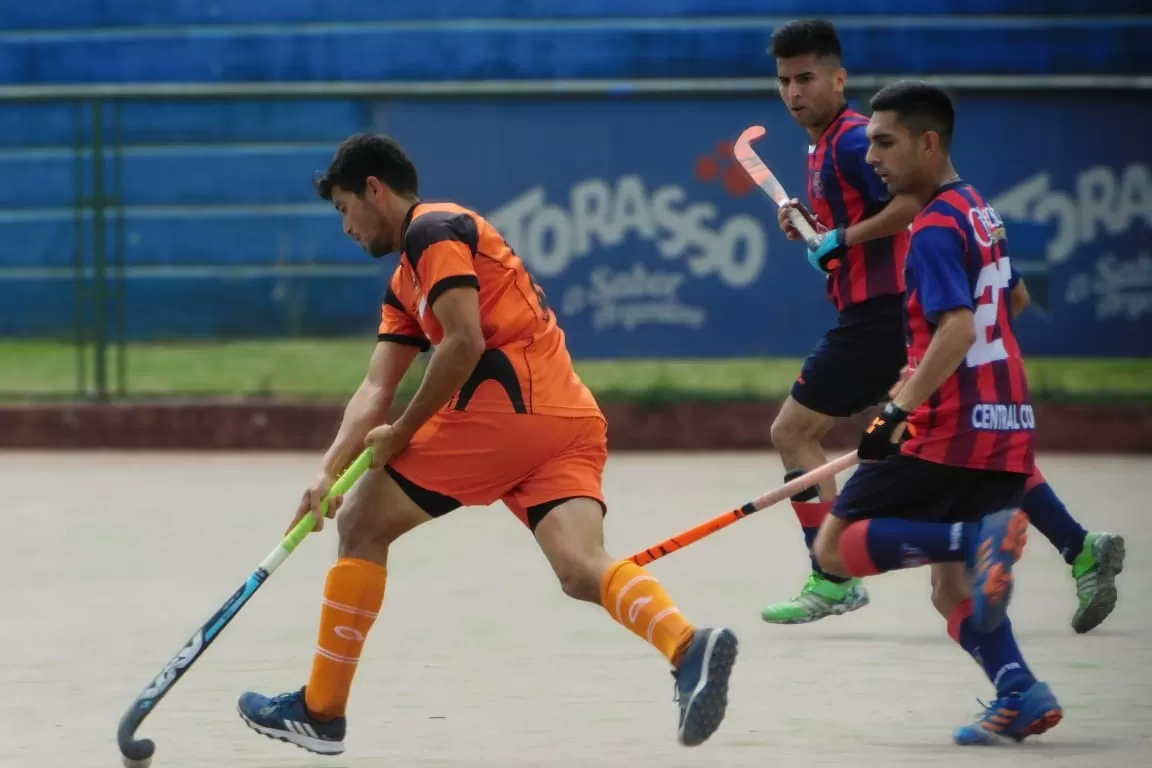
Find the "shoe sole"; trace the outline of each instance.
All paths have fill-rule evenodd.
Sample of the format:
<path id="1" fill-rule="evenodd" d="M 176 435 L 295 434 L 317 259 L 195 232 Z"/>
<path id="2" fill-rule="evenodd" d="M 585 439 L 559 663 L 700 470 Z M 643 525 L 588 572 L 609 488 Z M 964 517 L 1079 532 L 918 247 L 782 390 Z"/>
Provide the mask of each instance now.
<path id="1" fill-rule="evenodd" d="M 238 708 L 238 713 L 246 725 L 257 733 L 271 739 L 291 744 L 314 754 L 331 756 L 344 753 L 344 744 L 316 739 L 300 734 L 287 735 L 284 731 L 271 729 L 260 725 L 251 720 L 243 711 Z M 315 746 L 300 742 L 296 739 L 306 740 Z"/>
<path id="2" fill-rule="evenodd" d="M 1057 726 L 1063 720 L 1063 710 L 1046 684 L 1041 682 L 1032 688 L 1040 693 L 1040 699 L 1035 706 L 1039 712 L 1027 726 L 1015 732 L 1012 737 L 1017 741 L 1022 741 L 1029 736 L 1042 734 Z"/>
<path id="3" fill-rule="evenodd" d="M 977 728 L 972 729 L 973 734 L 979 734 L 979 738 L 973 738 L 965 739 L 954 735 L 954 743 L 959 746 L 1010 746 L 1021 742 L 1031 736 L 1037 736 L 1045 733 L 1058 725 L 1063 720 L 1063 713 L 1061 708 L 1057 707 L 1047 711 L 1022 730 L 1012 734 L 995 733 L 988 731 L 979 732 Z"/>
<path id="4" fill-rule="evenodd" d="M 1113 611 L 1118 599 L 1118 593 L 1115 583 L 1115 577 L 1122 572 L 1126 551 L 1123 536 L 1114 535 L 1101 540 L 1100 552 L 1095 553 L 1099 569 L 1097 575 L 1097 587 L 1095 593 L 1086 606 L 1077 612 L 1073 619 L 1072 626 L 1077 633 L 1082 634 L 1090 631 L 1100 625 Z"/>
<path id="5" fill-rule="evenodd" d="M 978 632 L 986 633 L 995 630 L 1003 623 L 1014 588 L 1013 566 L 1022 556 L 1026 543 L 1029 518 L 1020 510 L 1003 510 L 990 516 L 984 522 L 992 531 L 979 542 L 976 559 L 976 572 L 973 587 L 973 608 L 972 621 Z"/>
<path id="6" fill-rule="evenodd" d="M 717 730 L 725 717 L 728 700 L 729 681 L 738 652 L 738 640 L 731 630 L 720 628 L 713 631 L 707 641 L 702 664 L 704 671 L 685 708 L 685 714 L 678 735 L 681 744 L 689 747 L 701 745 Z"/>
<path id="7" fill-rule="evenodd" d="M 762 612 L 761 617 L 764 622 L 772 624 L 785 625 L 792 625 L 812 623 L 828 617 L 843 615 L 860 609 L 870 604 L 870 599 L 867 595 L 863 598 L 849 603 L 839 603 L 827 611 L 813 616 L 808 616 L 791 619 L 773 619 L 766 616 Z"/>
<path id="8" fill-rule="evenodd" d="M 1040 735 L 1050 730 L 1058 725 L 1063 720 L 1063 713 L 1061 708 L 1053 708 L 1037 719 L 1021 732 L 1019 732 L 1017 740 L 1020 741 L 1029 736 Z"/>
<path id="9" fill-rule="evenodd" d="M 954 735 L 954 743 L 960 746 L 995 746 L 1012 745 L 1023 741 L 1027 738 L 1045 733 L 1058 725 L 1063 720 L 1063 711 L 1058 702 L 1052 695 L 1046 684 L 1040 683 L 1046 696 L 1037 707 L 1045 707 L 1024 728 L 1011 732 L 995 732 L 977 725 L 961 729 Z M 961 738 L 961 736 L 970 736 L 973 738 Z"/>

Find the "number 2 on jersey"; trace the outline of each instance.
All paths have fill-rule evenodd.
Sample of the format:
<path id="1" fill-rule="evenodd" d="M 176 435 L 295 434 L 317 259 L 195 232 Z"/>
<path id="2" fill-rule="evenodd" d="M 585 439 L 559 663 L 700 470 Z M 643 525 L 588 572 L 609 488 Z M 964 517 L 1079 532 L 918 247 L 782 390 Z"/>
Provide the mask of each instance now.
<path id="1" fill-rule="evenodd" d="M 1008 354 L 1005 348 L 1003 339 L 998 336 L 992 339 L 997 323 L 1002 292 L 1007 291 L 1010 283 L 1011 269 L 1008 257 L 1003 257 L 992 263 L 985 265 L 980 271 L 975 288 L 974 297 L 976 304 L 974 315 L 976 330 L 976 339 L 966 355 L 966 362 L 969 367 L 975 367 L 1008 358 Z M 980 303 L 984 293 L 990 287 L 991 300 L 986 303 Z"/>

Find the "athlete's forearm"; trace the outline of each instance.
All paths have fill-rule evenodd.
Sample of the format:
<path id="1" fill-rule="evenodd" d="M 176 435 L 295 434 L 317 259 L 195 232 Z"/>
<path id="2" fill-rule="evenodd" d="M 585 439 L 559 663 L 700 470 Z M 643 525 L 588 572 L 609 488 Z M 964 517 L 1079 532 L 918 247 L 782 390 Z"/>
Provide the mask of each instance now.
<path id="1" fill-rule="evenodd" d="M 363 449 L 365 437 L 370 430 L 384 421 L 394 396 L 394 391 L 390 392 L 380 385 L 366 378 L 347 403 L 338 432 L 322 461 L 322 473 L 333 478 L 339 475 Z"/>
<path id="2" fill-rule="evenodd" d="M 453 337 L 446 337 L 433 353 L 420 386 L 406 409 L 393 425 L 396 430 L 411 435 L 447 403 L 462 387 L 471 375 L 484 351 L 483 337 L 461 334 Z"/>
<path id="3" fill-rule="evenodd" d="M 926 352 L 913 374 L 896 395 L 893 401 L 897 407 L 910 412 L 922 404 L 945 383 L 964 361 L 969 350 L 976 339 L 976 331 L 973 313 L 967 309 L 953 311 L 943 315 Z"/>
<path id="4" fill-rule="evenodd" d="M 346 468 L 363 449 L 365 438 L 369 431 L 385 421 L 394 399 L 397 388 L 421 349 L 415 345 L 381 341 L 375 347 L 364 379 L 346 406 L 338 433 L 322 461 L 322 472 L 330 477 L 335 477 Z"/>
<path id="5" fill-rule="evenodd" d="M 1020 279 L 1010 294 L 1011 308 L 1011 315 L 1013 319 L 1019 316 L 1031 303 L 1031 298 L 1023 279 Z"/>
<path id="6" fill-rule="evenodd" d="M 877 214 L 845 229 L 845 244 L 849 246 L 895 235 L 907 229 L 920 209 L 920 204 L 915 198 L 905 195 L 900 195 L 895 197 Z"/>

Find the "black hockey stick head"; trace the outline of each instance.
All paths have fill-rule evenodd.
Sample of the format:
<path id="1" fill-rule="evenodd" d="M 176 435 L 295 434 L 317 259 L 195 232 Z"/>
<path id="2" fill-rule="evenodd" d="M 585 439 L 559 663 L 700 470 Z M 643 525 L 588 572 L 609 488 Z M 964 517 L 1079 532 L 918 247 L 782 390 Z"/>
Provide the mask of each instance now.
<path id="1" fill-rule="evenodd" d="M 145 768 L 150 764 L 155 751 L 155 743 L 149 739 L 135 739 L 135 732 L 147 713 L 152 702 L 138 699 L 122 718 L 117 731 L 117 741 L 126 768 Z"/>

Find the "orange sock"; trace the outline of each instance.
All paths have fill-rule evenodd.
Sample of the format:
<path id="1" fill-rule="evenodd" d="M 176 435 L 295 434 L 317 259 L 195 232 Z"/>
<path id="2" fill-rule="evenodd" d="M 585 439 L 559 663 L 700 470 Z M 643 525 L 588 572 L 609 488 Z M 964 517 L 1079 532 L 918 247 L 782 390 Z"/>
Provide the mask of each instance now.
<path id="1" fill-rule="evenodd" d="M 310 712 L 323 721 L 344 716 L 351 687 L 365 639 L 377 616 L 383 601 L 387 571 L 383 566 L 361 559 L 341 558 L 329 572 L 325 588 L 318 643 L 315 651 L 311 675 L 305 691 L 305 703 Z"/>
<path id="2" fill-rule="evenodd" d="M 675 666 L 691 642 L 695 629 L 684 617 L 658 581 L 645 570 L 630 561 L 619 561 L 608 568 L 601 580 L 601 602 L 610 615 L 621 624 L 654 646 Z"/>

